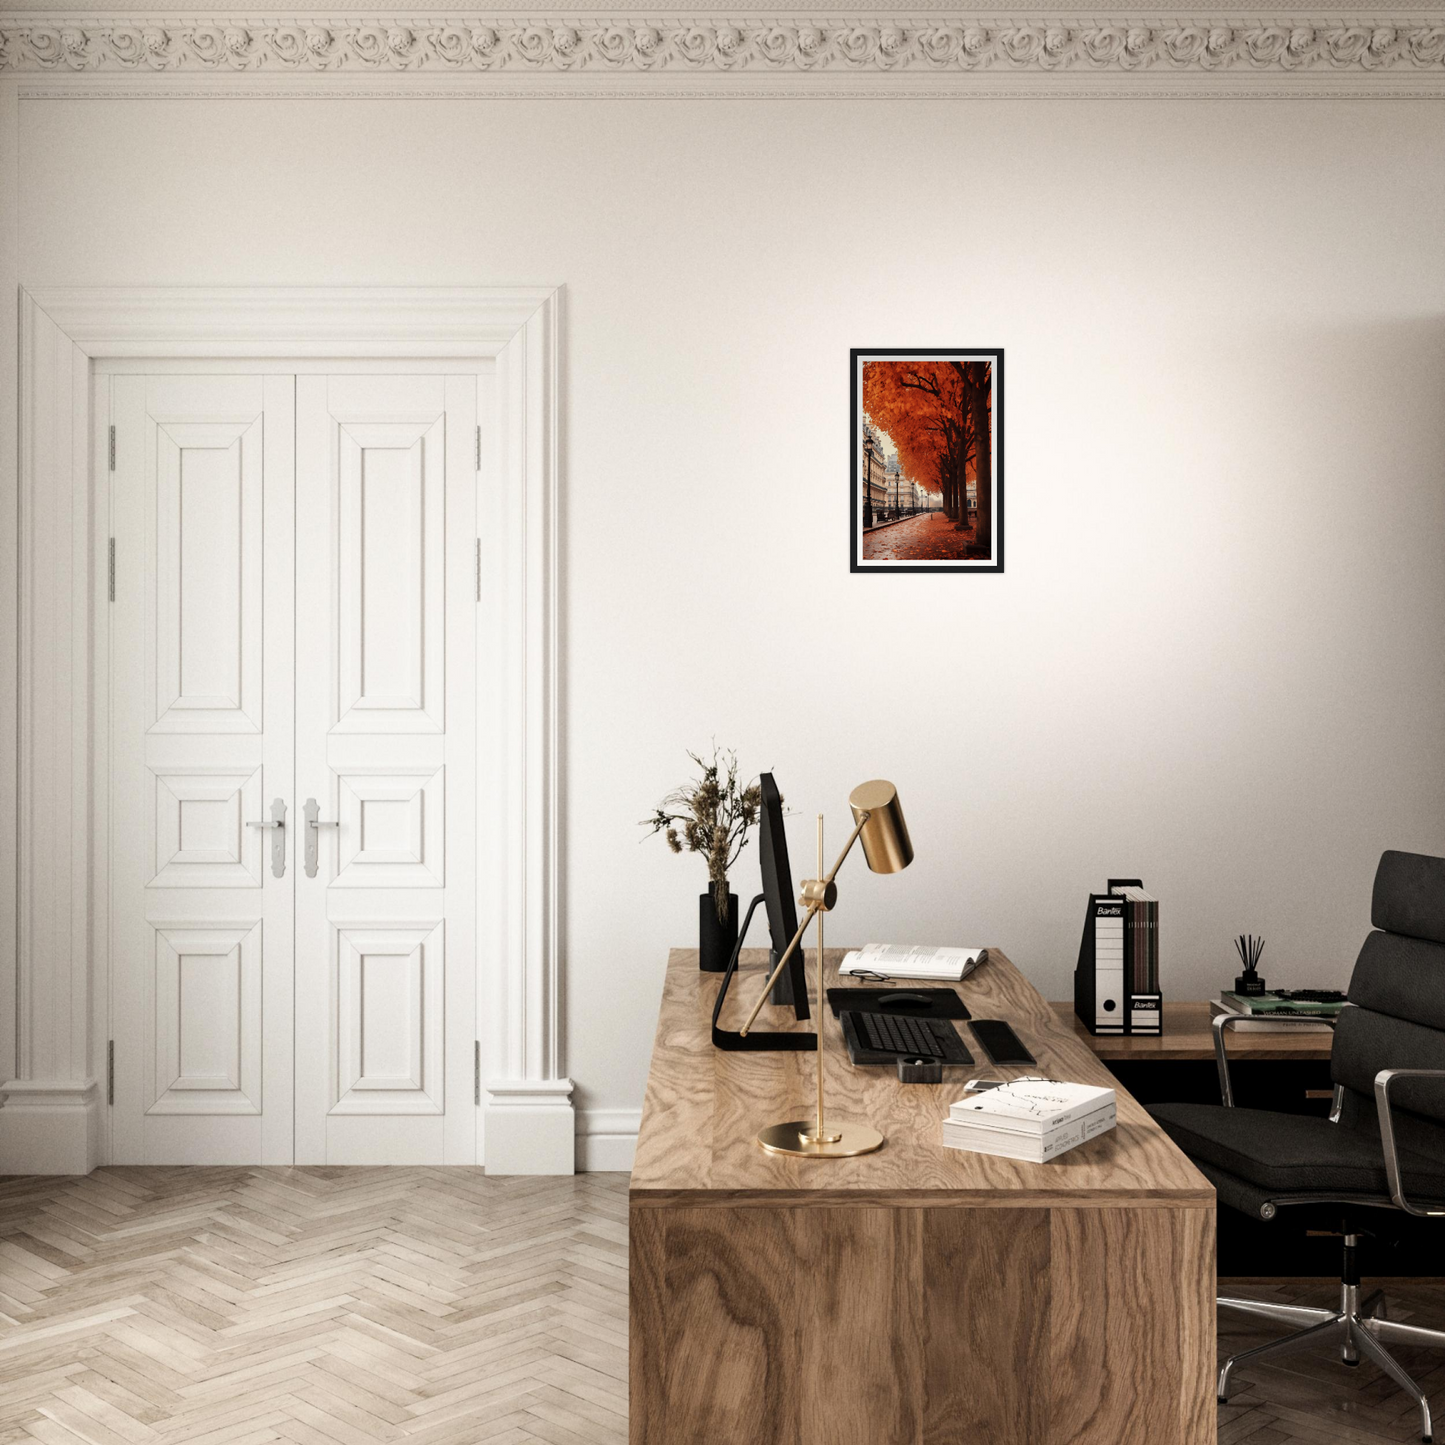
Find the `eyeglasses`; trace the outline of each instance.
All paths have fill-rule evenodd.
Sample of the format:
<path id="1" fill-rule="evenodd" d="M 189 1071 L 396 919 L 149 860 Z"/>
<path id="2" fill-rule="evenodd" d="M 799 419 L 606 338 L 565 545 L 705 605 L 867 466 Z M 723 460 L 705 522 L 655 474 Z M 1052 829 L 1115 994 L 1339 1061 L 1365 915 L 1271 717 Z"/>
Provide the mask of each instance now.
<path id="1" fill-rule="evenodd" d="M 898 981 L 905 976 L 889 975 L 872 970 L 860 970 L 851 970 L 847 976 L 873 983 L 878 983 Z M 968 978 L 985 960 L 984 955 L 972 960 L 966 964 L 957 980 L 941 980 L 945 982 L 961 982 Z"/>

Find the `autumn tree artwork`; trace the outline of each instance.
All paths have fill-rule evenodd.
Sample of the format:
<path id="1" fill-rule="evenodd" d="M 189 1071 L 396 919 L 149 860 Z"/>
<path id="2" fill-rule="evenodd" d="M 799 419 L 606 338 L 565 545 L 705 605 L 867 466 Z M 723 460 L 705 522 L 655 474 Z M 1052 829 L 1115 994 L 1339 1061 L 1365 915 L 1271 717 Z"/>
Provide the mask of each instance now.
<path id="1" fill-rule="evenodd" d="M 955 351 L 881 352 L 853 350 L 851 360 L 853 442 L 852 495 L 853 570 L 1003 571 L 1002 529 L 1002 349 Z"/>

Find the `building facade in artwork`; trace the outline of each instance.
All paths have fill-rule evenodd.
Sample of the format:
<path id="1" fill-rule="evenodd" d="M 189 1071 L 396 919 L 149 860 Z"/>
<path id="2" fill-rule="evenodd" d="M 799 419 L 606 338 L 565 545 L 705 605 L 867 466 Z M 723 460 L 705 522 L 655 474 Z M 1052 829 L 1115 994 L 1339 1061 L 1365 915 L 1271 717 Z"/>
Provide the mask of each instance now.
<path id="1" fill-rule="evenodd" d="M 895 512 L 912 506 L 912 492 L 913 484 L 904 478 L 901 466 L 895 454 L 886 465 L 887 508 L 891 511 Z"/>
<path id="2" fill-rule="evenodd" d="M 873 519 L 888 508 L 888 471 L 881 442 L 876 431 L 865 423 L 863 453 L 861 461 L 864 500 Z"/>

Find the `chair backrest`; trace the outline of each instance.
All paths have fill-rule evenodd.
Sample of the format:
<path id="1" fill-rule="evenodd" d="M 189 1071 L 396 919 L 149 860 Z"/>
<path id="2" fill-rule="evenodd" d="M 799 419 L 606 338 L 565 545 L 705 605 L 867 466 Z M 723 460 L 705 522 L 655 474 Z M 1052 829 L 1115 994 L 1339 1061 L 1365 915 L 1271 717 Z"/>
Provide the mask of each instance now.
<path id="1" fill-rule="evenodd" d="M 1378 865 L 1372 900 L 1372 932 L 1365 941 L 1350 981 L 1348 997 L 1353 1007 L 1344 1009 L 1334 1035 L 1331 1058 L 1332 1079 L 1346 1090 L 1341 1122 L 1369 1126 L 1375 1119 L 1374 1079 L 1385 1068 L 1445 1068 L 1445 858 L 1387 850 Z M 1404 1113 L 1396 1118 L 1401 1144 L 1445 1157 L 1445 1082 L 1402 1080 L 1391 1088 L 1391 1103 Z"/>

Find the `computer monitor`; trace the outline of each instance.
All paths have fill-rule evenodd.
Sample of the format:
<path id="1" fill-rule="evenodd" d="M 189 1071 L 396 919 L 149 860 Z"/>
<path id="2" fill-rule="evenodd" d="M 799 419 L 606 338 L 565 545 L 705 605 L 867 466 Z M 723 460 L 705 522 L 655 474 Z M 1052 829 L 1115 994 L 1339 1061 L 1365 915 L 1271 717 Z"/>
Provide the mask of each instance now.
<path id="1" fill-rule="evenodd" d="M 761 876 L 771 942 L 770 969 L 774 967 L 796 932 L 798 923 L 785 829 L 782 799 L 772 773 L 762 773 L 759 778 L 761 797 L 759 837 Z M 771 993 L 771 1002 L 776 1005 L 792 1005 L 799 1021 L 810 1017 L 805 977 L 803 949 L 799 946 Z"/>
<path id="2" fill-rule="evenodd" d="M 734 953 L 722 978 L 713 1008 L 712 1039 L 717 1048 L 735 1051 L 805 1051 L 817 1048 L 815 1033 L 750 1030 L 747 1035 L 721 1027 L 720 1020 L 752 917 L 760 903 L 765 906 L 770 930 L 770 974 L 797 931 L 797 917 L 784 823 L 782 799 L 771 773 L 760 774 L 760 862 L 763 890 L 749 905 Z M 811 1017 L 801 944 L 775 984 L 769 1001 L 791 1007 L 800 1022 Z"/>

